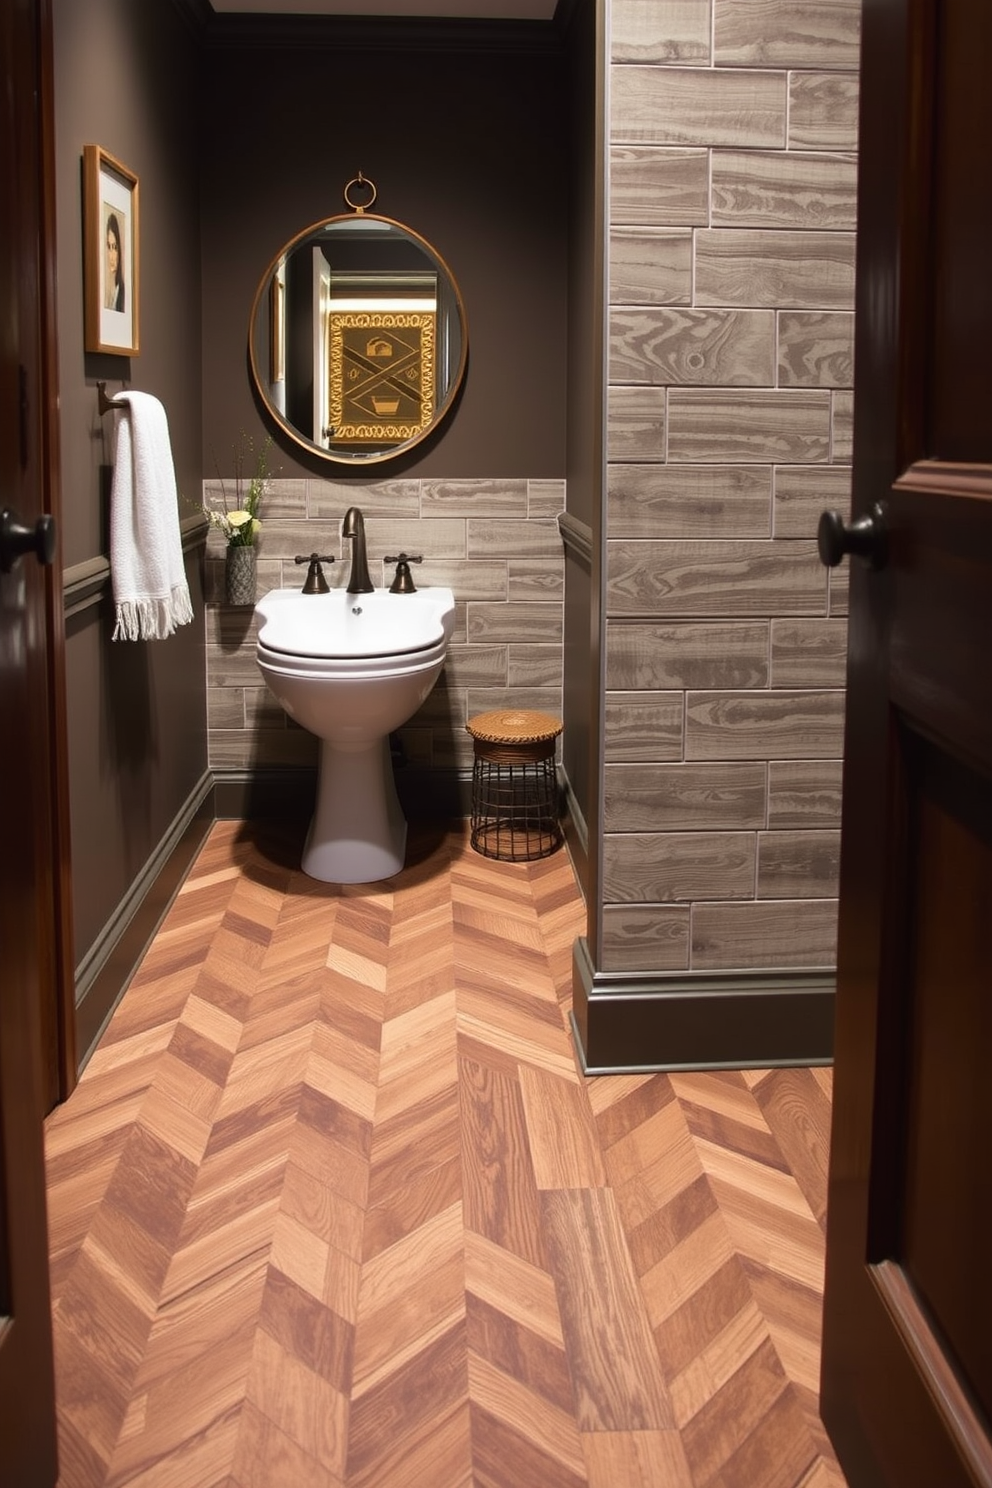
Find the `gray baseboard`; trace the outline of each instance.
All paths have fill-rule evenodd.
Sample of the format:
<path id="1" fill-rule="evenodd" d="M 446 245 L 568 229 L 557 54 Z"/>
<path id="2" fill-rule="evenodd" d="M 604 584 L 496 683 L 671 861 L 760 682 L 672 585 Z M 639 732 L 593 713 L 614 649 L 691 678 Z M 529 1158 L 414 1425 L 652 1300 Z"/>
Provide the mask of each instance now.
<path id="1" fill-rule="evenodd" d="M 215 820 L 212 775 L 208 770 L 199 780 L 170 827 L 76 971 L 75 986 L 76 1014 L 76 1036 L 80 1070 L 85 1065 L 171 904 Z"/>
<path id="2" fill-rule="evenodd" d="M 580 937 L 573 951 L 573 1031 L 585 1074 L 655 1071 L 757 1068 L 826 1064 L 832 1061 L 835 976 L 832 970 L 741 971 L 713 974 L 658 976 L 604 974 L 593 969 L 586 940 Z"/>
<path id="3" fill-rule="evenodd" d="M 587 903 L 589 899 L 589 877 L 588 828 L 566 772 L 560 767 L 559 775 L 562 803 L 562 823 L 566 845 L 580 889 Z"/>

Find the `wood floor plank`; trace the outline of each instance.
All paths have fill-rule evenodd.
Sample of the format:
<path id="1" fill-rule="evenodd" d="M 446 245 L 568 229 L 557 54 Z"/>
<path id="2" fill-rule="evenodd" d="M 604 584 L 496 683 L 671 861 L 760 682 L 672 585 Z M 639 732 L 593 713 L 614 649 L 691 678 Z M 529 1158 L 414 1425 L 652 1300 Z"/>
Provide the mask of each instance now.
<path id="1" fill-rule="evenodd" d="M 536 1266 L 547 1270 L 536 1183 L 527 1140 L 526 1121 L 519 1086 L 500 1072 L 466 1059 L 459 1059 L 465 1226 Z"/>
<path id="2" fill-rule="evenodd" d="M 576 1391 L 576 1414 L 582 1431 L 613 1431 L 666 1429 L 674 1425 L 668 1392 L 645 1312 L 618 1211 L 610 1189 L 544 1191 L 541 1206 L 551 1264 Z"/>
<path id="3" fill-rule="evenodd" d="M 586 917 L 565 852 L 531 864 L 502 864 L 473 853 L 462 821 L 447 831 L 412 824 L 407 868 L 382 885 L 324 886 L 300 872 L 301 826 L 290 822 L 216 824 L 72 1096 L 45 1124 L 62 1488 L 552 1488 L 844 1488 L 816 1407 L 831 1073 L 828 1069 L 589 1077 L 580 1072 L 570 1030 L 572 944 Z"/>
<path id="4" fill-rule="evenodd" d="M 659 1431 L 585 1433 L 582 1438 L 590 1488 L 661 1488 L 694 1488 L 679 1432 L 674 1430 Z"/>
<path id="5" fill-rule="evenodd" d="M 539 1189 L 601 1187 L 607 1180 L 595 1126 L 585 1090 L 576 1083 L 543 1069 L 523 1064 L 518 1073 L 536 1182 Z"/>

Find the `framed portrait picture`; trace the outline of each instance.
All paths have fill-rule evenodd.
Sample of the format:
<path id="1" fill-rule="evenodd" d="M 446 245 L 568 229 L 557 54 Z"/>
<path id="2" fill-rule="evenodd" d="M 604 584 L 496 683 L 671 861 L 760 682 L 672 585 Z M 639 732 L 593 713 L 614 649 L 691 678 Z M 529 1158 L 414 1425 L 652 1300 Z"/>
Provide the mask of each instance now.
<path id="1" fill-rule="evenodd" d="M 134 356 L 139 353 L 139 183 L 136 175 L 99 146 L 86 145 L 83 158 L 85 351 Z"/>

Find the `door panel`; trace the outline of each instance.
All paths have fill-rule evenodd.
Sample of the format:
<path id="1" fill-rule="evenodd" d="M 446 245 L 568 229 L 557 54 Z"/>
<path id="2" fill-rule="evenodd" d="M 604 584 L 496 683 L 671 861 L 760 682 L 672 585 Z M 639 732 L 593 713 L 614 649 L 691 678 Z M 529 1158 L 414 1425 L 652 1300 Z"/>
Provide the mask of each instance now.
<path id="1" fill-rule="evenodd" d="M 55 925 L 51 879 L 51 738 L 48 711 L 49 653 L 45 572 L 32 555 L 6 565 L 0 545 L 0 761 L 3 787 L 0 863 L 0 1481 L 14 1488 L 50 1488 L 56 1478 L 53 1373 L 42 1130 L 43 1088 L 40 1028 L 42 1004 L 54 1005 L 53 945 Z M 0 62 L 4 82 L 0 115 L 0 412 L 0 506 L 11 509 L 31 528 L 45 510 L 42 459 L 43 356 L 40 317 L 40 159 L 38 95 L 30 80 L 39 78 L 38 17 L 34 0 L 13 0 L 0 6 Z"/>
<path id="2" fill-rule="evenodd" d="M 992 7 L 921 0 L 866 0 L 863 10 L 853 515 L 883 506 L 887 544 L 883 567 L 852 559 L 838 966 L 837 1027 L 821 1392 L 821 1411 L 851 1488 L 988 1488 L 992 1483 L 992 1167 L 992 1107 L 986 1095 L 992 1050 L 992 291 L 990 283 L 992 128 Z"/>

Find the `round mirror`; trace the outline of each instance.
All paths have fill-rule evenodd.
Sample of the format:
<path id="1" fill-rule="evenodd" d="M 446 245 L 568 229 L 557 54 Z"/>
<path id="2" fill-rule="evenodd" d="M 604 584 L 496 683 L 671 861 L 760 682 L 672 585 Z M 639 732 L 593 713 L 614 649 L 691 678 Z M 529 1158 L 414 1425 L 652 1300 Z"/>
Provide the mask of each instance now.
<path id="1" fill-rule="evenodd" d="M 467 356 L 467 325 L 458 286 L 442 258 L 422 237 L 400 223 L 361 209 L 308 226 L 284 247 L 269 266 L 256 293 L 249 326 L 250 364 L 257 389 L 270 415 L 294 441 L 308 451 L 338 463 L 370 463 L 398 456 L 427 436 L 449 412 L 464 374 Z"/>

